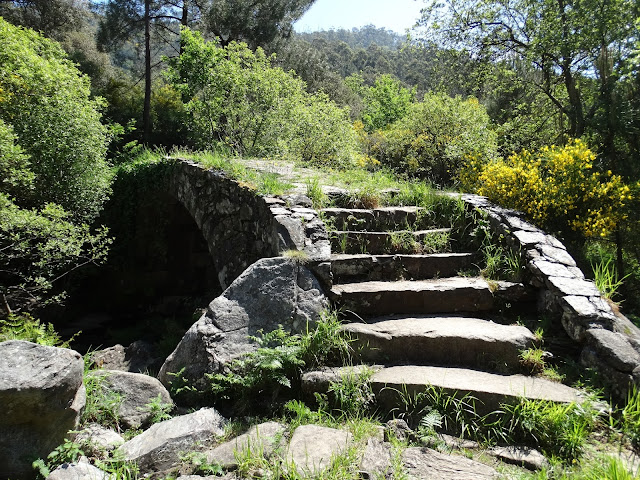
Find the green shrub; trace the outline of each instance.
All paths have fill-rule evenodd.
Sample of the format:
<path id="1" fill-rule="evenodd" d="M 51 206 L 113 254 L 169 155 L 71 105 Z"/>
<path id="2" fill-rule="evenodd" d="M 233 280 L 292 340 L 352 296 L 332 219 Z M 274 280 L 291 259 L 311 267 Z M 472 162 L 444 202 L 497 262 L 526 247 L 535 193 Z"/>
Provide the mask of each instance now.
<path id="1" fill-rule="evenodd" d="M 251 337 L 258 345 L 257 349 L 232 362 L 224 373 L 206 374 L 210 382 L 210 391 L 218 402 L 227 403 L 234 412 L 243 412 L 250 408 L 275 409 L 280 398 L 289 396 L 299 391 L 302 369 L 311 369 L 326 365 L 341 364 L 349 359 L 350 352 L 349 339 L 340 330 L 340 323 L 335 312 L 324 313 L 323 318 L 301 335 L 288 333 L 281 327 L 270 332 L 259 332 L 258 337 Z M 193 393 L 189 386 L 179 385 L 187 393 Z"/>
<path id="2" fill-rule="evenodd" d="M 442 185 L 451 184 L 457 171 L 463 164 L 467 156 L 476 153 L 488 158 L 495 158 L 497 149 L 496 135 L 489 125 L 489 118 L 483 106 L 474 98 L 464 100 L 459 97 L 452 98 L 443 94 L 426 94 L 422 102 L 411 105 L 406 116 L 394 123 L 386 130 L 375 132 L 368 150 L 370 155 L 396 171 L 428 179 L 435 184 Z"/>
<path id="3" fill-rule="evenodd" d="M 612 175 L 611 171 L 601 172 L 595 166 L 596 156 L 581 140 L 573 140 L 563 147 L 545 147 L 533 153 L 525 150 L 506 159 L 489 161 L 481 156 L 470 156 L 459 176 L 463 188 L 488 197 L 492 201 L 504 207 L 509 207 L 525 212 L 536 223 L 553 231 L 560 230 L 566 233 L 573 231 L 584 237 L 608 237 L 626 217 L 625 205 L 631 200 L 630 188 L 624 184 L 620 176 Z"/>
<path id="4" fill-rule="evenodd" d="M 63 341 L 55 330 L 52 324 L 45 324 L 34 318 L 29 313 L 21 313 L 19 314 L 9 314 L 6 320 L 0 319 L 0 342 L 11 340 L 22 340 L 43 345 L 67 348 L 73 338 L 68 341 Z"/>
<path id="5" fill-rule="evenodd" d="M 110 171 L 105 159 L 108 137 L 107 128 L 101 124 L 99 111 L 102 106 L 101 100 L 90 98 L 89 82 L 66 57 L 60 45 L 32 31 L 15 27 L 0 18 L 0 119 L 12 127 L 19 145 L 30 158 L 30 170 L 35 174 L 33 190 L 13 191 L 15 202 L 22 206 L 43 207 L 46 202 L 55 202 L 68 211 L 74 221 L 87 221 L 96 217 L 109 193 Z"/>
<path id="6" fill-rule="evenodd" d="M 96 234 L 91 233 L 88 225 L 70 223 L 68 214 L 59 206 L 52 204 L 47 204 L 39 210 L 21 209 L 0 192 L 0 266 L 0 294 L 5 310 L 32 309 L 39 306 L 39 301 L 54 301 L 63 299 L 61 292 L 54 296 L 52 289 L 54 282 L 79 267 L 90 263 L 99 264 L 105 260 L 110 240 L 106 229 L 101 229 Z"/>
<path id="7" fill-rule="evenodd" d="M 291 73 L 272 66 L 273 57 L 268 57 L 260 47 L 254 53 L 243 43 L 232 42 L 223 48 L 212 42 L 205 42 L 199 33 L 185 28 L 182 32 L 182 55 L 169 63 L 168 78 L 187 102 L 185 107 L 191 117 L 195 144 L 202 148 L 215 149 L 221 144 L 241 156 L 286 156 L 322 165 L 344 165 L 352 162 L 356 144 L 355 134 L 349 122 L 348 112 L 338 107 L 323 94 L 309 95 L 304 82 Z"/>
<path id="8" fill-rule="evenodd" d="M 5 193 L 12 197 L 28 194 L 33 188 L 33 184 L 35 176 L 28 166 L 30 166 L 29 157 L 17 143 L 18 139 L 14 132 L 12 127 L 8 125 L 0 118 L 0 191 Z"/>
<path id="9" fill-rule="evenodd" d="M 365 86 L 361 75 L 353 74 L 345 80 L 347 84 L 354 92 L 362 97 L 364 105 L 361 115 L 363 126 L 368 133 L 384 128 L 407 115 L 415 96 L 415 88 L 410 90 L 403 86 L 401 82 L 390 74 L 384 74 L 377 77 L 373 86 Z"/>

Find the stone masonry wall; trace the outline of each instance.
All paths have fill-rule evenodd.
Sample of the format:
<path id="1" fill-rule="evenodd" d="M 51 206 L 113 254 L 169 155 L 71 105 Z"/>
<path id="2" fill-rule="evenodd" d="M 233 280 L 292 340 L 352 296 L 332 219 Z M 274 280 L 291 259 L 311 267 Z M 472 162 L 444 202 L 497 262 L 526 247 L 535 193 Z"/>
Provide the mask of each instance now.
<path id="1" fill-rule="evenodd" d="M 279 256 L 283 251 L 293 249 L 304 251 L 311 260 L 321 260 L 329 257 L 329 243 L 326 231 L 315 210 L 310 208 L 310 200 L 303 196 L 274 197 L 257 195 L 255 191 L 229 178 L 222 172 L 207 169 L 196 163 L 184 160 L 176 161 L 169 183 L 169 192 L 181 202 L 194 219 L 207 243 L 223 290 L 250 265 L 262 258 Z"/>
<path id="2" fill-rule="evenodd" d="M 631 384 L 640 385 L 640 330 L 624 316 L 613 311 L 608 302 L 602 298 L 594 283 L 586 279 L 574 260 L 560 241 L 525 221 L 522 213 L 496 206 L 483 197 L 472 195 L 462 195 L 463 200 L 471 207 L 486 212 L 491 228 L 503 236 L 512 247 L 520 248 L 524 252 L 527 267 L 531 273 L 531 284 L 539 289 L 539 312 L 560 317 L 563 326 L 568 335 L 582 346 L 581 361 L 583 366 L 595 369 L 612 388 L 612 393 L 619 398 L 624 398 Z"/>

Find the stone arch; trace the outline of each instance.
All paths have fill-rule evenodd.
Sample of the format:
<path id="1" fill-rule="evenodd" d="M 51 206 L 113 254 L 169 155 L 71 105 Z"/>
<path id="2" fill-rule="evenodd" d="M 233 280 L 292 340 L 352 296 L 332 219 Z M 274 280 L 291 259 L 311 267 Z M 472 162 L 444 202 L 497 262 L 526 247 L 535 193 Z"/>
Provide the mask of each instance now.
<path id="1" fill-rule="evenodd" d="M 280 242 L 278 237 L 276 224 L 268 202 L 252 190 L 227 177 L 221 172 L 205 169 L 194 163 L 182 160 L 177 162 L 171 172 L 168 184 L 169 193 L 183 205 L 193 218 L 203 235 L 216 268 L 220 285 L 224 289 L 250 265 L 261 258 L 277 256 L 280 254 Z"/>

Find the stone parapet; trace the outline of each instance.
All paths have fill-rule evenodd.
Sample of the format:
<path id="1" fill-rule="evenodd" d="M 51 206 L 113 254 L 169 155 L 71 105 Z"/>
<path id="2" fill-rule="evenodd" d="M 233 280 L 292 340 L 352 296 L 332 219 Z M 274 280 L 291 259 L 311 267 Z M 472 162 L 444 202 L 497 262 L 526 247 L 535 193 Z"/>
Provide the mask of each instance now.
<path id="1" fill-rule="evenodd" d="M 624 398 L 631 384 L 640 385 L 640 330 L 624 316 L 612 309 L 610 305 L 601 295 L 593 281 L 587 280 L 561 241 L 525 221 L 523 213 L 494 205 L 485 197 L 466 194 L 461 197 L 470 208 L 485 212 L 491 229 L 504 237 L 511 247 L 521 249 L 524 255 L 532 286 L 539 288 L 538 307 L 540 312 L 560 318 L 562 325 L 569 336 L 582 345 L 581 363 L 587 367 L 595 369 L 611 387 L 613 393 L 620 398 Z"/>

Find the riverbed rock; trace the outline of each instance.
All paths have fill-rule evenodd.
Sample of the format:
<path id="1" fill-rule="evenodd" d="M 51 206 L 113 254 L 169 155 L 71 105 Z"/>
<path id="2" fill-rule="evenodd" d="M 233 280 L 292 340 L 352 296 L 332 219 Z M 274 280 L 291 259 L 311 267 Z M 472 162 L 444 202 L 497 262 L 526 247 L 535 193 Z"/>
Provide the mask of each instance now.
<path id="1" fill-rule="evenodd" d="M 82 457 L 77 463 L 66 463 L 61 465 L 52 472 L 47 478 L 49 480 L 106 480 L 110 479 L 110 475 L 89 463 L 86 457 Z"/>
<path id="2" fill-rule="evenodd" d="M 141 469 L 141 473 L 164 471 L 178 463 L 181 455 L 203 447 L 214 442 L 216 437 L 223 435 L 226 421 L 213 407 L 199 410 L 191 414 L 175 417 L 169 420 L 155 424 L 141 434 L 126 442 L 118 449 L 123 455 L 125 459 L 136 462 Z"/>
<path id="3" fill-rule="evenodd" d="M 68 431 L 76 427 L 81 411 L 85 404 L 85 389 L 82 382 L 83 368 L 83 360 L 80 354 L 72 350 L 40 345 L 23 341 L 7 341 L 0 344 L 0 478 L 32 478 L 36 475 L 31 465 L 32 461 L 38 458 L 45 458 L 53 449 L 64 441 Z"/>
<path id="4" fill-rule="evenodd" d="M 172 400 L 169 393 L 158 379 L 142 374 L 113 370 L 95 370 L 90 374 L 103 377 L 103 384 L 105 388 L 119 395 L 122 400 L 118 409 L 119 422 L 126 428 L 139 428 L 148 426 L 151 421 L 153 414 L 150 408 L 150 404 L 155 401 L 164 404 L 172 405 Z"/>
<path id="5" fill-rule="evenodd" d="M 205 453 L 208 462 L 218 464 L 223 468 L 227 470 L 232 470 L 237 468 L 238 464 L 238 458 L 241 458 L 249 452 L 253 454 L 260 454 L 263 458 L 268 459 L 274 452 L 283 443 L 284 439 L 283 435 L 286 429 L 285 425 L 275 422 L 266 422 L 253 427 L 246 433 L 219 445 Z"/>
<path id="6" fill-rule="evenodd" d="M 300 475 L 315 476 L 331 465 L 332 459 L 339 455 L 344 454 L 351 444 L 352 440 L 352 434 L 346 431 L 315 425 L 304 425 L 297 428 L 293 434 L 287 450 L 286 457 L 287 464 L 293 464 Z"/>
<path id="7" fill-rule="evenodd" d="M 144 373 L 149 370 L 154 370 L 157 372 L 161 365 L 163 360 L 158 357 L 152 345 L 147 342 L 139 340 L 132 343 L 126 347 L 120 344 L 100 350 L 95 351 L 91 356 L 91 360 L 96 367 L 111 370 L 118 370 L 136 373 Z"/>
<path id="8" fill-rule="evenodd" d="M 98 424 L 90 424 L 77 433 L 74 441 L 82 446 L 83 451 L 88 455 L 95 456 L 100 456 L 109 451 L 113 450 L 124 443 L 124 438 L 113 430 L 104 427 Z"/>
<path id="9" fill-rule="evenodd" d="M 206 380 L 204 374 L 221 372 L 226 364 L 248 352 L 256 349 L 256 344 L 248 337 L 259 335 L 260 331 L 269 332 L 281 325 L 287 331 L 300 332 L 305 330 L 308 323 L 312 323 L 319 319 L 321 311 L 329 305 L 315 276 L 305 267 L 285 258 L 278 257 L 261 259 L 249 267 L 223 294 L 212 301 L 204 315 L 190 328 L 174 351 L 167 359 L 161 369 L 158 377 L 165 386 L 171 385 L 175 373 L 181 372 L 184 381 L 195 387 L 205 388 Z"/>
<path id="10" fill-rule="evenodd" d="M 489 453 L 494 456 L 507 463 L 513 464 L 524 467 L 530 470 L 540 470 L 549 466 L 549 463 L 545 456 L 537 450 L 533 448 L 520 446 L 508 446 L 504 447 L 496 447 L 489 450 Z"/>

